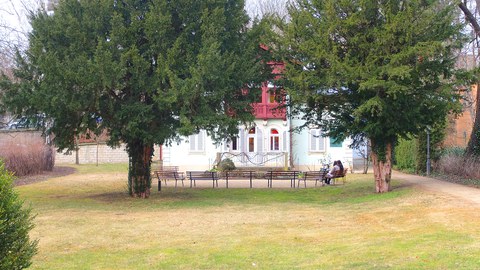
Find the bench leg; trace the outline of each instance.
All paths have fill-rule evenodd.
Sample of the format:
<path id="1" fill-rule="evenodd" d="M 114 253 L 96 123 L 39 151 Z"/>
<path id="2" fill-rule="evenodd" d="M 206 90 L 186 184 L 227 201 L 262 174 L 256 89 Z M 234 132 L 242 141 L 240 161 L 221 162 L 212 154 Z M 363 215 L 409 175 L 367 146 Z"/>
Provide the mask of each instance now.
<path id="1" fill-rule="evenodd" d="M 162 180 L 158 181 L 158 191 L 161 191 L 161 181 Z"/>

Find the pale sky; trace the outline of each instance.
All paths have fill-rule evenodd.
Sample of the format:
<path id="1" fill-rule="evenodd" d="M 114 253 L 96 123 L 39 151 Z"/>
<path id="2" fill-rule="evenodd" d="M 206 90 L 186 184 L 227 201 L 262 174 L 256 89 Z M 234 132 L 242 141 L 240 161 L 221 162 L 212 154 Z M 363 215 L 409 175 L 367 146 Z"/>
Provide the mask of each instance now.
<path id="1" fill-rule="evenodd" d="M 13 44 L 17 45 L 26 42 L 27 38 L 26 34 L 30 31 L 30 26 L 27 18 L 28 10 L 37 10 L 42 2 L 47 2 L 47 0 L 0 0 L 0 50 Z M 246 0 L 246 8 L 250 15 L 251 16 L 261 14 L 262 10 L 275 8 L 275 6 L 283 6 L 287 0 Z"/>
<path id="2" fill-rule="evenodd" d="M 8 40 L 16 43 L 22 40 L 26 40 L 26 34 L 30 30 L 30 26 L 27 17 L 28 13 L 27 9 L 35 9 L 38 7 L 41 0 L 0 0 L 0 40 Z"/>

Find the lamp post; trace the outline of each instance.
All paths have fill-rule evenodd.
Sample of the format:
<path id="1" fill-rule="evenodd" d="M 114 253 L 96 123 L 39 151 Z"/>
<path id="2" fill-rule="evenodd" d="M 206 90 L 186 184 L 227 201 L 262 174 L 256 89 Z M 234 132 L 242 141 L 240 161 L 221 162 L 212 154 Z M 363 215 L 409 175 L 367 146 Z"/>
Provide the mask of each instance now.
<path id="1" fill-rule="evenodd" d="M 430 128 L 428 125 L 426 129 L 427 135 L 427 149 L 426 166 L 426 174 L 429 175 L 430 175 L 430 168 L 431 164 L 430 157 Z"/>

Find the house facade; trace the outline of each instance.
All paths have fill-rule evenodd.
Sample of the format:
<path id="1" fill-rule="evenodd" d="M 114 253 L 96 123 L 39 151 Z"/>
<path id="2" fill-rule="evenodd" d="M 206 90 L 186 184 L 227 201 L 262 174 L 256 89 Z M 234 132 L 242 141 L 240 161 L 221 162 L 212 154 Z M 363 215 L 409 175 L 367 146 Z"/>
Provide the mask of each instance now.
<path id="1" fill-rule="evenodd" d="M 307 128 L 299 132 L 291 132 L 297 127 L 301 126 L 305 123 L 298 117 L 288 117 L 287 108 L 279 103 L 276 86 L 271 82 L 265 82 L 262 86 L 261 97 L 253 106 L 255 118 L 251 126 L 239 126 L 239 132 L 236 136 L 216 145 L 210 137 L 203 131 L 183 139 L 181 143 L 169 146 L 161 145 L 155 147 L 153 171 L 161 166 L 178 166 L 180 170 L 205 170 L 213 168 L 221 159 L 230 158 L 237 167 L 255 170 L 262 168 L 293 169 L 298 170 L 317 170 L 328 164 L 332 164 L 334 160 L 341 160 L 345 167 L 351 171 L 363 170 L 363 163 L 364 150 L 356 151 L 350 148 L 351 140 L 338 141 L 334 138 L 324 137 L 320 129 L 315 127 Z M 84 137 L 80 142 L 79 152 L 65 155 L 57 155 L 57 163 L 75 163 L 77 159 L 81 163 L 128 162 L 128 157 L 124 147 L 113 149 L 104 144 L 105 138 L 95 138 L 88 142 Z M 274 74 L 279 74 L 283 68 L 283 63 L 272 62 Z"/>
<path id="2" fill-rule="evenodd" d="M 448 118 L 448 124 L 446 132 L 446 136 L 442 146 L 446 147 L 455 147 L 466 148 L 468 144 L 473 128 L 476 113 L 478 89 L 478 85 L 472 85 L 469 91 L 462 91 L 462 99 L 463 105 L 461 114 L 457 116 L 451 114 Z"/>
<path id="3" fill-rule="evenodd" d="M 216 146 L 204 131 L 190 136 L 179 145 L 165 146 L 160 146 L 158 161 L 162 164 L 168 166 L 178 166 L 182 170 L 203 170 L 210 169 L 221 160 L 229 158 L 235 163 L 236 167 L 255 169 L 263 168 L 279 168 L 301 170 L 317 170 L 328 164 L 332 164 L 334 160 L 340 160 L 350 171 L 363 169 L 363 150 L 354 150 L 349 147 L 351 140 L 338 141 L 334 138 L 324 137 L 320 129 L 314 127 L 297 132 L 291 132 L 297 127 L 303 125 L 304 121 L 296 117 L 292 118 L 288 117 L 287 108 L 280 106 L 276 96 L 277 90 L 274 84 L 266 81 L 262 86 L 261 98 L 258 103 L 253 104 L 255 119 L 251 126 L 240 126 L 238 135 Z M 282 63 L 273 63 L 274 67 L 273 72 L 277 74 L 284 68 Z"/>

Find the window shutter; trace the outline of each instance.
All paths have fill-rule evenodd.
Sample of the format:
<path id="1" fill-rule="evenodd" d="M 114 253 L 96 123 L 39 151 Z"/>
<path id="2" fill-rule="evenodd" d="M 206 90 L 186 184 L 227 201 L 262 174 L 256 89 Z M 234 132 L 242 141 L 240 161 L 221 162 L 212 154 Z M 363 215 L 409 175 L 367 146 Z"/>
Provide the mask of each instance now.
<path id="1" fill-rule="evenodd" d="M 189 137 L 190 151 L 195 151 L 196 149 L 195 145 L 197 144 L 195 144 L 196 136 L 194 135 L 190 135 Z"/>
<path id="2" fill-rule="evenodd" d="M 204 131 L 200 131 L 197 136 L 198 140 L 198 144 L 197 151 L 202 151 L 206 150 L 204 148 L 205 132 Z"/>
<path id="3" fill-rule="evenodd" d="M 316 151 L 317 145 L 317 138 L 315 137 L 316 135 L 316 130 L 310 130 L 310 150 L 312 151 Z"/>
<path id="4" fill-rule="evenodd" d="M 324 151 L 325 149 L 325 138 L 321 136 L 321 133 L 319 129 L 318 131 L 318 136 L 319 134 L 318 141 L 319 142 L 318 149 L 316 150 L 320 151 Z"/>
<path id="5" fill-rule="evenodd" d="M 284 152 L 288 152 L 287 145 L 287 133 L 288 132 L 284 131 L 281 139 L 283 143 L 283 150 Z"/>
<path id="6" fill-rule="evenodd" d="M 263 151 L 263 136 L 262 131 L 258 128 L 256 128 L 257 138 L 256 137 L 257 141 L 257 151 L 258 153 L 262 153 Z"/>
<path id="7" fill-rule="evenodd" d="M 242 152 L 247 152 L 246 149 L 246 145 L 247 145 L 245 141 L 245 130 L 242 128 L 240 128 L 239 133 L 239 139 L 237 143 L 239 148 L 238 149 Z"/>

